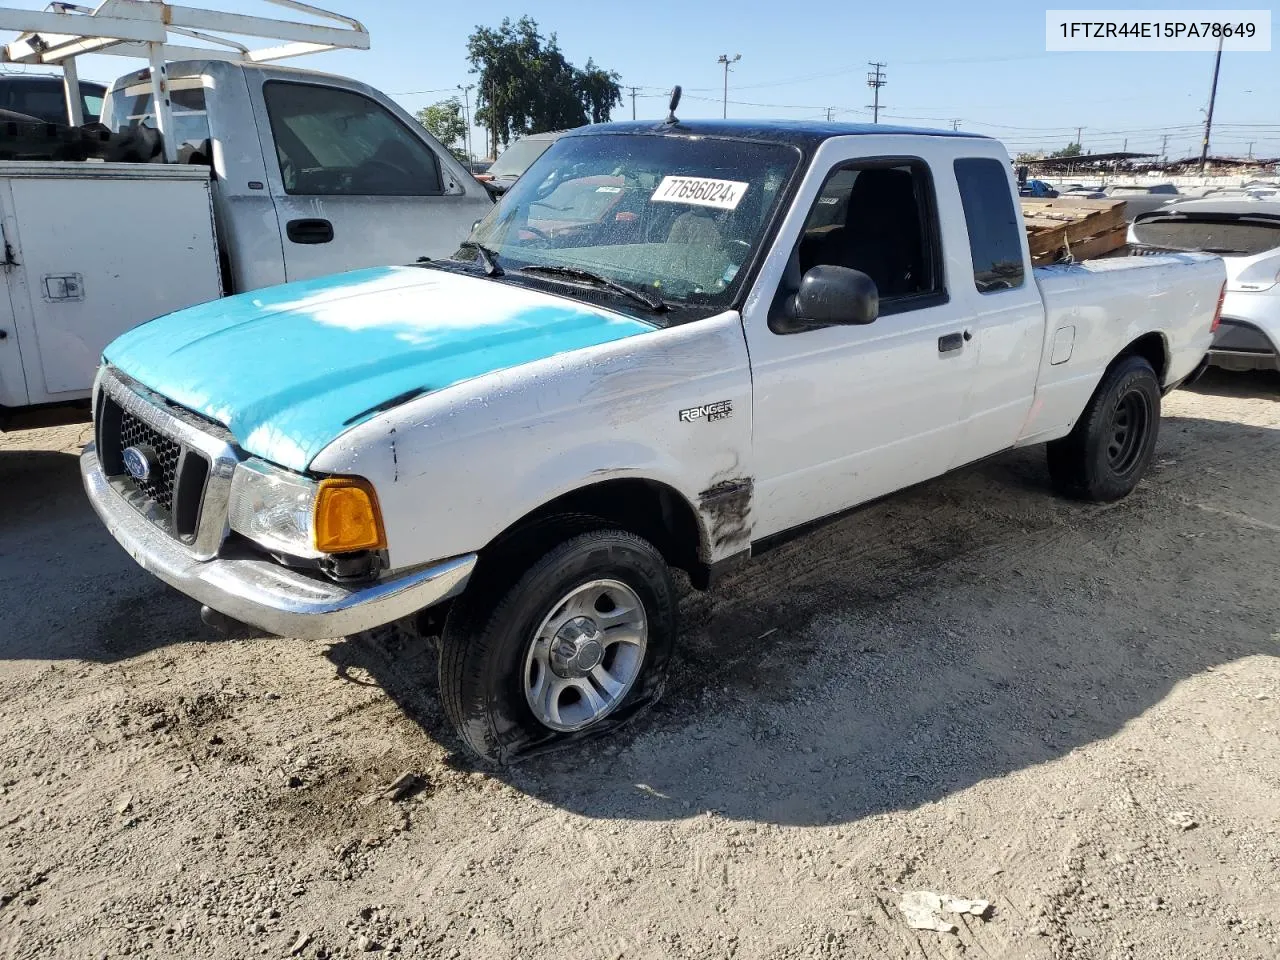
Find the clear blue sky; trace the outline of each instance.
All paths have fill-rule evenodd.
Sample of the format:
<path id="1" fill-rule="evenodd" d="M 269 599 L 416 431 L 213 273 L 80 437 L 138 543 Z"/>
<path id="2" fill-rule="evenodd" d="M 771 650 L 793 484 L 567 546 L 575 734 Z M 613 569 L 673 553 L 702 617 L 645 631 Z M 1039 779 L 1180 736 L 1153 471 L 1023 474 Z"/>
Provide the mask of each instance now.
<path id="1" fill-rule="evenodd" d="M 566 56 L 580 66 L 590 57 L 640 89 L 635 108 L 641 118 L 665 115 L 665 91 L 676 82 L 685 87 L 682 116 L 718 116 L 721 109 L 722 53 L 743 55 L 729 76 L 729 117 L 819 118 L 831 107 L 837 119 L 868 120 L 867 60 L 887 62 L 882 121 L 925 126 L 951 126 L 1001 137 L 1012 150 L 1059 147 L 1073 140 L 1078 125 L 1086 151 L 1129 150 L 1159 151 L 1165 133 L 1171 157 L 1198 152 L 1212 69 L 1213 53 L 1045 53 L 1044 6 L 1006 0 L 977 4 L 937 0 L 879 5 L 738 0 L 649 0 L 645 4 L 586 4 L 542 0 L 449 4 L 412 0 L 311 0 L 360 19 L 372 34 L 372 52 L 336 52 L 290 61 L 295 65 L 348 74 L 386 91 L 411 111 L 449 95 L 457 84 L 475 82 L 465 57 L 465 40 L 477 24 L 496 26 L 506 16 L 531 15 L 545 34 L 555 33 Z M 1223 59 L 1213 141 L 1214 153 L 1243 155 L 1253 140 L 1255 155 L 1280 156 L 1280 53 L 1227 53 Z M 185 0 L 186 4 L 270 16 L 291 16 L 286 10 L 258 0 Z M 81 75 L 107 81 L 141 62 L 92 56 L 82 61 Z M 1120 4 L 1088 3 L 1080 6 L 1158 9 L 1160 5 L 1133 1 Z M 0 0 L 2 5 L 41 9 L 46 0 Z M 1238 8 L 1250 5 L 1201 3 L 1182 8 Z M 631 117 L 630 95 L 614 118 Z"/>

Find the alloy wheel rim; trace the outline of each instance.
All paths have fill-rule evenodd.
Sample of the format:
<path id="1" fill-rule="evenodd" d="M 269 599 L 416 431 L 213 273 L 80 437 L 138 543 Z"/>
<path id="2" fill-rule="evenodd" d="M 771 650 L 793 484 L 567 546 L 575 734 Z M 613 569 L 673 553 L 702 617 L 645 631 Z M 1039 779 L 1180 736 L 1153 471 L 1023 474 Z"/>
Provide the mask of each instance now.
<path id="1" fill-rule="evenodd" d="M 522 680 L 527 704 L 538 722 L 558 732 L 574 732 L 596 723 L 614 711 L 631 691 L 641 672 L 647 646 L 648 626 L 642 601 L 632 588 L 617 579 L 597 579 L 575 587 L 555 603 L 536 631 L 524 658 Z"/>

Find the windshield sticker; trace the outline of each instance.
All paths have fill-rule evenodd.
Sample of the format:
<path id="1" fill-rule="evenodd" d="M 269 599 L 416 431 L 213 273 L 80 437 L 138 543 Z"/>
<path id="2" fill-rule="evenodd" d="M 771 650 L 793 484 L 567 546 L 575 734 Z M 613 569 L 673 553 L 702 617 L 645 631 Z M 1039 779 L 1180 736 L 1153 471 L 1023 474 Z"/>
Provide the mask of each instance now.
<path id="1" fill-rule="evenodd" d="M 705 178 L 665 176 L 651 197 L 651 202 L 671 202 L 729 210 L 735 210 L 750 185 L 746 182 L 731 181 Z"/>
<path id="2" fill-rule="evenodd" d="M 621 193 L 623 188 L 615 186 L 598 186 L 595 193 L 612 194 Z"/>

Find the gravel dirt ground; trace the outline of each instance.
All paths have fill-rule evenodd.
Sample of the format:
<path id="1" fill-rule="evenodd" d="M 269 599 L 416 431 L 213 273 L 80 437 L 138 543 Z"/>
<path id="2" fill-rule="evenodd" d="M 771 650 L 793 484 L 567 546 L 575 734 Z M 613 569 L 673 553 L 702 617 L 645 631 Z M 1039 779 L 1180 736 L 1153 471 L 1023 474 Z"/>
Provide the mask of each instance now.
<path id="1" fill-rule="evenodd" d="M 687 595 L 680 651 L 664 702 L 617 736 L 506 770 L 480 770 L 457 751 L 435 699 L 434 654 L 423 644 L 390 649 L 364 638 L 318 643 L 260 637 L 221 638 L 200 623 L 195 606 L 140 571 L 101 529 L 83 499 L 74 456 L 89 430 L 70 427 L 0 436 L 0 953 L 10 957 L 339 957 L 373 955 L 488 958 L 1274 958 L 1280 954 L 1280 376 L 1215 375 L 1168 398 L 1155 469 L 1130 499 L 1101 509 L 1052 498 L 1040 448 L 1017 451 L 902 494 L 764 556 L 712 595 Z M 991 901 L 988 918 L 952 915 L 956 934 L 911 930 L 898 908 L 903 893 L 921 889 Z"/>

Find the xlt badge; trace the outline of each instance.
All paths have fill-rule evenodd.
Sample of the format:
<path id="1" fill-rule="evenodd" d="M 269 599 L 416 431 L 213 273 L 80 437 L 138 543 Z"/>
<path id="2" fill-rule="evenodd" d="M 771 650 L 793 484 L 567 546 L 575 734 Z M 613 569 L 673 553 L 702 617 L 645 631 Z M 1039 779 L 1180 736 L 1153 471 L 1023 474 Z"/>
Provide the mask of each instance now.
<path id="1" fill-rule="evenodd" d="M 690 423 L 704 419 L 709 422 L 724 419 L 730 417 L 733 409 L 731 400 L 722 400 L 695 407 L 679 410 L 679 422 Z"/>

